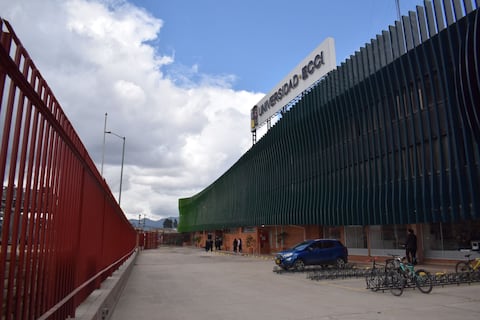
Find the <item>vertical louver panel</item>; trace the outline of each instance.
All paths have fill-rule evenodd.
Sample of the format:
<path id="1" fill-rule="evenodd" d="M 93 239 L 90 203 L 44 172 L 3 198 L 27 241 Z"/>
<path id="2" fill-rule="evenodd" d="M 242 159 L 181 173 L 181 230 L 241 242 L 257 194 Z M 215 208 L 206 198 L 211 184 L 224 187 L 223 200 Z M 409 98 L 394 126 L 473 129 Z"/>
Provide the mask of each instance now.
<path id="1" fill-rule="evenodd" d="M 209 187 L 193 197 L 179 201 L 181 219 L 179 229 L 185 231 L 246 225 L 281 224 L 360 225 L 459 221 L 479 218 L 480 200 L 476 194 L 480 184 L 480 113 L 477 108 L 480 103 L 479 47 L 480 36 L 478 3 L 454 0 L 448 1 L 434 0 L 417 7 L 357 51 L 321 81 L 302 95 L 288 111 L 284 111 L 279 121 L 233 166 Z"/>

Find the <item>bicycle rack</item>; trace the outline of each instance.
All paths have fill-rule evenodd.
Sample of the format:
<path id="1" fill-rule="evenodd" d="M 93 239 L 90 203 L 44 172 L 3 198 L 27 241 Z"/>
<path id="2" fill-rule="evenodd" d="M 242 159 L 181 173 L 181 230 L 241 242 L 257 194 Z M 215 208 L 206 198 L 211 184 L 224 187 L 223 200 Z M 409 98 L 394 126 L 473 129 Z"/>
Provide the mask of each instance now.
<path id="1" fill-rule="evenodd" d="M 480 282 L 480 272 L 464 273 L 452 273 L 439 272 L 430 275 L 432 280 L 432 285 L 435 286 L 457 285 L 464 284 L 470 284 L 476 282 Z M 373 277 L 380 277 L 380 279 L 374 279 L 370 281 L 366 281 L 367 285 L 367 289 L 375 290 L 381 290 L 383 291 L 391 288 L 387 285 L 386 285 L 382 278 L 384 278 L 386 274 L 385 273 L 381 273 Z M 415 288 L 415 284 L 409 280 L 404 287 L 407 288 Z M 371 273 L 366 275 L 366 277 L 370 277 Z"/>
<path id="2" fill-rule="evenodd" d="M 320 281 L 321 280 L 328 280 L 354 278 L 364 278 L 371 277 L 373 269 L 366 269 L 358 268 L 353 264 L 349 264 L 343 269 L 339 269 L 332 267 L 328 268 L 324 268 L 320 266 L 308 266 L 303 271 L 291 270 L 286 270 L 274 265 L 273 273 L 274 272 L 278 274 L 289 273 L 307 273 L 306 278 L 312 280 Z M 480 282 L 480 271 L 463 273 L 449 272 L 441 272 L 431 273 L 432 285 L 437 286 L 468 284 Z M 367 289 L 376 290 L 388 290 L 391 288 L 381 279 L 375 279 L 372 281 L 366 281 L 367 285 Z M 375 269 L 378 273 L 375 277 L 385 277 L 385 273 L 380 269 Z M 415 288 L 415 284 L 408 280 L 404 288 Z M 369 284 L 378 284 L 374 287 L 370 287 Z"/>

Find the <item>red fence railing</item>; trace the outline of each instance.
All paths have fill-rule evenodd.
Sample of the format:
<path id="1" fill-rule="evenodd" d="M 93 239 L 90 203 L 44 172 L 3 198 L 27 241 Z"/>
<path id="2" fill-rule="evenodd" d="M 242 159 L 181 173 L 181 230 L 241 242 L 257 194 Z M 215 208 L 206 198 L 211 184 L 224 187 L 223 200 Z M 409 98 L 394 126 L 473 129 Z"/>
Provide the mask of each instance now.
<path id="1" fill-rule="evenodd" d="M 139 230 L 138 233 L 139 239 L 139 243 L 138 245 L 143 249 L 157 249 L 159 245 L 159 233 L 156 231 L 145 231 Z"/>
<path id="2" fill-rule="evenodd" d="M 136 247 L 136 233 L 125 216 L 50 89 L 7 21 L 0 19 L 0 176 L 2 180 L 0 216 L 1 239 L 0 254 L 0 319 L 63 319 L 75 316 L 75 308 L 128 258 Z"/>

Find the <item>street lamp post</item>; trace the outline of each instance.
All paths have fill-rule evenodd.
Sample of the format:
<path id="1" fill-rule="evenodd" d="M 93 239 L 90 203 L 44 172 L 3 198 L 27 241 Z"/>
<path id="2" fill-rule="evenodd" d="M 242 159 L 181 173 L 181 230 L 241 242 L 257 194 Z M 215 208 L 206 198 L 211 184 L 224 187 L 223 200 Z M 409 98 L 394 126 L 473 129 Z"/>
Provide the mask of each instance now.
<path id="1" fill-rule="evenodd" d="M 103 178 L 103 168 L 104 164 L 105 148 L 106 133 L 107 117 L 107 113 L 105 113 L 104 127 L 103 142 L 102 154 L 101 171 L 101 175 Z"/>
<path id="2" fill-rule="evenodd" d="M 121 203 L 121 194 L 122 190 L 123 174 L 124 161 L 125 149 L 125 142 L 126 138 L 125 136 L 121 136 L 111 131 L 105 131 L 106 134 L 111 134 L 123 140 L 122 156 L 121 169 L 120 183 L 119 192 L 119 196 L 118 200 L 120 206 Z"/>

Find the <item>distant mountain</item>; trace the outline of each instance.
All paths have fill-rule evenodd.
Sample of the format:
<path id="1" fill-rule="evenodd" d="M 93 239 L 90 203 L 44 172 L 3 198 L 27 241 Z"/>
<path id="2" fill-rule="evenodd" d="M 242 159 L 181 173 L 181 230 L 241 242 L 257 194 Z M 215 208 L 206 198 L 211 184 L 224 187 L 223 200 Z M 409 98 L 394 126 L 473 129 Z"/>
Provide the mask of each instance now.
<path id="1" fill-rule="evenodd" d="M 164 228 L 164 223 L 166 219 L 170 219 L 171 220 L 173 225 L 175 225 L 175 220 L 177 225 L 178 225 L 179 218 L 177 217 L 167 217 L 169 218 L 165 218 L 158 220 L 152 220 L 148 218 L 144 218 L 140 219 L 140 221 L 137 219 L 129 219 L 130 223 L 136 228 L 142 228 L 145 230 L 160 229 Z"/>

